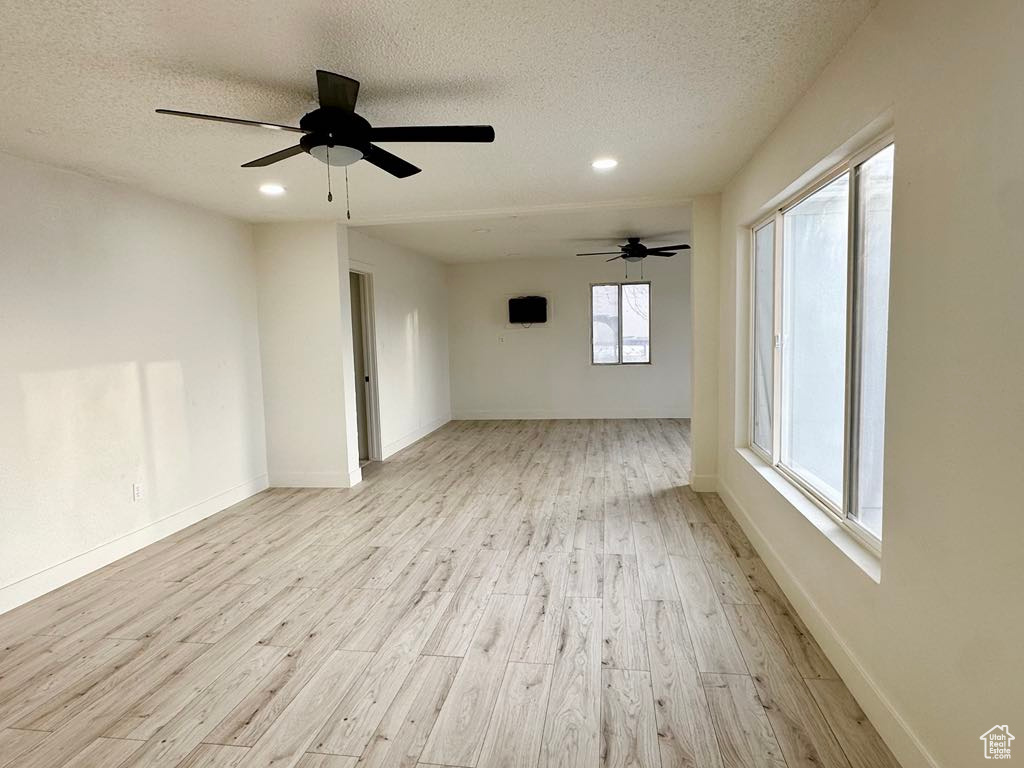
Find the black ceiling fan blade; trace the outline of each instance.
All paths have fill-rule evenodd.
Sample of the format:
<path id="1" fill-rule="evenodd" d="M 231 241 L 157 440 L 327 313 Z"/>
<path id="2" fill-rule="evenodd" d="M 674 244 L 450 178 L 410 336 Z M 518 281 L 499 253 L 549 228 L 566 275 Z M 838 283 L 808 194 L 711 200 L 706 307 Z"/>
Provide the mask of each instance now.
<path id="1" fill-rule="evenodd" d="M 591 253 L 577 253 L 576 256 L 587 256 L 606 255 L 610 255 L 614 254 L 620 256 L 622 252 L 593 252 Z"/>
<path id="2" fill-rule="evenodd" d="M 364 159 L 379 168 L 399 178 L 405 178 L 420 172 L 421 169 L 393 154 L 374 145 L 370 145 L 369 151 L 364 155 Z"/>
<path id="3" fill-rule="evenodd" d="M 418 126 L 396 127 L 376 127 L 371 129 L 370 136 L 371 141 L 422 142 L 469 142 L 488 143 L 494 141 L 495 135 L 493 127 L 484 125 L 463 125 L 459 126 Z"/>
<path id="4" fill-rule="evenodd" d="M 295 145 L 295 146 L 270 154 L 244 164 L 240 167 L 264 167 L 297 155 L 305 151 L 301 145 Z"/>
<path id="5" fill-rule="evenodd" d="M 691 246 L 687 244 L 682 244 L 678 245 L 674 245 L 650 247 L 646 250 L 650 253 L 661 251 L 670 251 L 687 250 L 691 248 Z"/>
<path id="6" fill-rule="evenodd" d="M 333 73 L 322 70 L 317 70 L 318 99 L 321 107 L 335 107 L 354 112 L 360 85 L 359 81 Z"/>
<path id="7" fill-rule="evenodd" d="M 257 121 L 211 115 L 167 109 L 156 109 L 156 113 L 204 120 L 261 127 L 276 130 L 282 130 L 301 133 L 307 133 L 303 129 L 295 127 L 262 121 Z"/>
<path id="8" fill-rule="evenodd" d="M 647 254 L 649 256 L 671 257 L 677 254 L 673 253 L 668 253 L 656 252 L 648 251 Z"/>
<path id="9" fill-rule="evenodd" d="M 606 260 L 606 263 L 609 262 L 622 258 L 624 258 L 620 255 Z"/>

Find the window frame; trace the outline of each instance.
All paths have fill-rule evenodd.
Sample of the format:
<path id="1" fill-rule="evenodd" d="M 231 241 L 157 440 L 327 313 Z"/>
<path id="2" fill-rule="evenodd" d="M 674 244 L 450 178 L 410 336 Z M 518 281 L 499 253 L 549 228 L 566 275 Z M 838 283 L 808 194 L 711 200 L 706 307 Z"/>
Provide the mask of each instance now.
<path id="1" fill-rule="evenodd" d="M 590 362 L 592 366 L 601 367 L 624 366 L 641 366 L 653 364 L 653 285 L 651 280 L 638 280 L 617 282 L 613 281 L 596 282 L 590 284 L 588 301 L 588 309 L 590 340 Z M 623 290 L 624 285 L 648 285 L 648 360 L 641 362 L 626 362 L 622 361 L 623 335 Z M 594 326 L 593 303 L 593 288 L 603 286 L 616 286 L 618 293 L 618 323 L 617 358 L 615 362 L 608 362 L 603 363 L 594 361 Z"/>
<path id="2" fill-rule="evenodd" d="M 887 131 L 869 142 L 780 202 L 771 212 L 755 221 L 749 228 L 749 257 L 747 261 L 749 280 L 747 447 L 805 495 L 871 551 L 880 555 L 882 539 L 850 515 L 856 510 L 857 496 L 856 484 L 860 429 L 861 385 L 860 355 L 862 340 L 863 294 L 860 281 L 862 234 L 859 230 L 858 211 L 861 196 L 858 181 L 859 168 L 865 162 L 896 142 L 894 132 Z M 782 351 L 784 255 L 784 214 L 837 179 L 847 173 L 849 177 L 847 248 L 847 294 L 845 328 L 845 362 L 842 505 L 837 505 L 781 461 L 782 423 Z M 772 278 L 773 282 L 771 379 L 772 383 L 771 414 L 772 456 L 754 442 L 756 326 L 756 233 L 770 223 L 774 223 Z"/>

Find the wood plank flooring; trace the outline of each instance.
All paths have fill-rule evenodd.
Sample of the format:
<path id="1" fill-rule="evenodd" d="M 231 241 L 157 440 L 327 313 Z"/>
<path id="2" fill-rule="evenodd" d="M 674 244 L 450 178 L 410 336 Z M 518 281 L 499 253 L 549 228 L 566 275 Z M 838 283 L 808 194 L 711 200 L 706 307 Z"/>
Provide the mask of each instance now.
<path id="1" fill-rule="evenodd" d="M 898 768 L 893 758 L 719 498 L 689 488 L 689 422 L 666 420 L 453 422 L 366 473 L 357 489 L 271 489 L 0 618 L 0 768 L 384 768 L 434 765 L 497 768 Z"/>

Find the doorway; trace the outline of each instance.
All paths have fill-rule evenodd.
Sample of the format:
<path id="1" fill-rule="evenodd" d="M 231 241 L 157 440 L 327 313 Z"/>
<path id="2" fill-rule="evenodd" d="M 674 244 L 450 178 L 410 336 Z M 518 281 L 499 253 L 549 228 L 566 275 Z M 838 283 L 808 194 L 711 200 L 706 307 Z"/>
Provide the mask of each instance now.
<path id="1" fill-rule="evenodd" d="M 351 318 L 358 438 L 359 461 L 361 468 L 371 461 L 380 460 L 379 425 L 376 409 L 376 370 L 371 275 L 352 271 L 350 275 Z"/>

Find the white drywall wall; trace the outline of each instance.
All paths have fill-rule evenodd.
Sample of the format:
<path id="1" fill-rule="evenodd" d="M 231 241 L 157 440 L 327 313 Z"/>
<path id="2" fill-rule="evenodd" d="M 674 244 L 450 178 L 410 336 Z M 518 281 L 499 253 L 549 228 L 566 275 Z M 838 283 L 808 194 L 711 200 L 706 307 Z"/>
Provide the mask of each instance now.
<path id="1" fill-rule="evenodd" d="M 449 335 L 453 416 L 458 419 L 689 417 L 691 404 L 691 316 L 689 255 L 684 252 L 670 259 L 647 259 L 643 276 L 652 282 L 652 365 L 595 366 L 590 363 L 590 284 L 625 280 L 622 260 L 606 263 L 602 257 L 537 260 L 510 260 L 449 265 Z M 525 294 L 547 296 L 549 304 L 549 322 L 529 327 L 508 326 L 507 298 Z M 630 264 L 630 277 L 639 279 L 639 264 Z"/>
<path id="2" fill-rule="evenodd" d="M 692 205 L 692 262 L 693 372 L 693 398 L 691 430 L 692 452 L 692 469 L 691 484 L 697 491 L 714 491 L 717 485 L 718 415 L 718 374 L 720 362 L 718 337 L 719 327 L 719 263 L 715 255 L 719 253 L 720 199 L 718 195 L 706 195 L 695 198 Z"/>
<path id="3" fill-rule="evenodd" d="M 719 484 L 725 500 L 739 515 L 766 560 L 906 768 L 984 765 L 979 736 L 997 723 L 1024 730 L 1024 674 L 1020 638 L 1024 636 L 1021 469 L 1024 464 L 1024 412 L 1020 382 L 1024 381 L 1022 217 L 1024 203 L 1024 98 L 1022 94 L 1024 7 L 1019 1 L 904 0 L 880 3 L 832 64 L 723 193 L 721 247 L 721 370 L 719 406 Z M 827 158 L 890 109 L 894 118 L 896 146 L 885 457 L 884 536 L 880 584 L 870 577 L 803 516 L 738 450 L 747 443 L 748 227 L 810 168 L 827 166 Z"/>
<path id="4" fill-rule="evenodd" d="M 257 225 L 254 229 L 259 296 L 259 324 L 266 421 L 267 459 L 271 486 L 348 487 L 359 480 L 357 446 L 351 466 L 347 406 L 355 423 L 354 393 L 351 367 L 351 323 L 348 295 L 347 254 L 338 251 L 343 240 L 334 222 Z"/>
<path id="5" fill-rule="evenodd" d="M 382 453 L 385 458 L 444 424 L 451 419 L 451 399 L 449 382 L 448 293 L 444 266 L 433 259 L 376 239 L 354 229 L 348 229 L 349 268 L 371 275 L 376 343 L 377 375 Z"/>
<path id="6" fill-rule="evenodd" d="M 247 225 L 122 187 L 0 155 L 0 612 L 99 567 L 256 492 L 267 485 L 251 230 Z M 142 484 L 142 499 L 133 502 L 132 483 Z"/>

